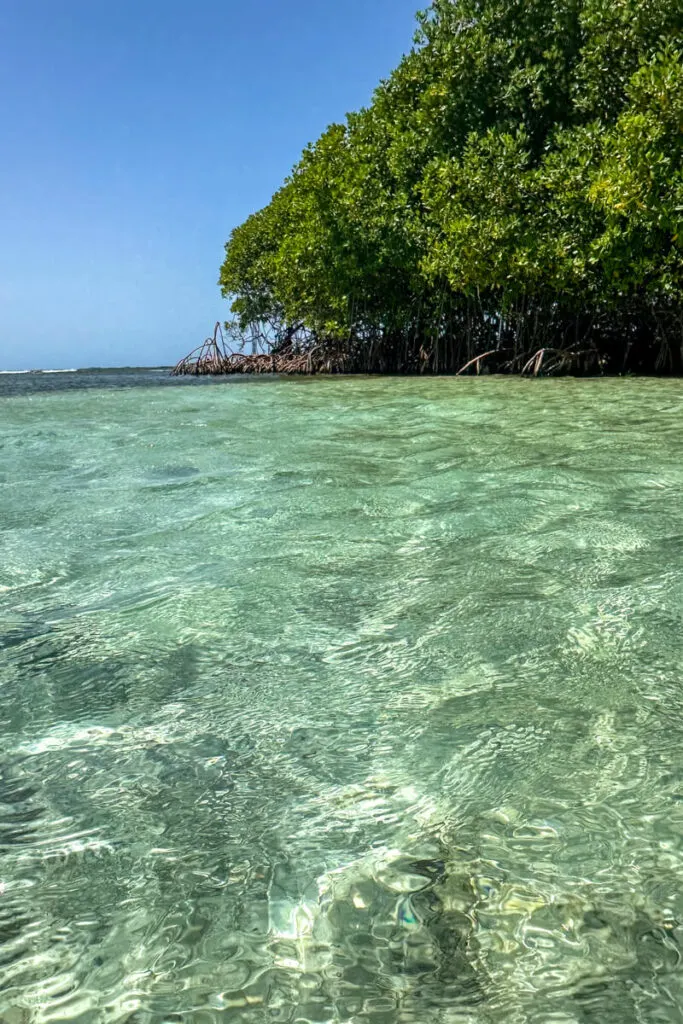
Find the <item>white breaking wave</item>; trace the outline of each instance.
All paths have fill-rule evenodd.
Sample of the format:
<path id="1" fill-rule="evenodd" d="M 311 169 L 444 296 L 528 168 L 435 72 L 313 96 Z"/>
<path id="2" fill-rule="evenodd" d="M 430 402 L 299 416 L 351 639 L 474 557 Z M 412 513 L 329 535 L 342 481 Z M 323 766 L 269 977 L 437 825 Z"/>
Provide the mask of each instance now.
<path id="1" fill-rule="evenodd" d="M 33 369 L 11 370 L 0 370 L 0 375 L 10 375 L 34 373 L 72 373 L 77 372 L 77 368 L 68 368 L 64 369 Z"/>

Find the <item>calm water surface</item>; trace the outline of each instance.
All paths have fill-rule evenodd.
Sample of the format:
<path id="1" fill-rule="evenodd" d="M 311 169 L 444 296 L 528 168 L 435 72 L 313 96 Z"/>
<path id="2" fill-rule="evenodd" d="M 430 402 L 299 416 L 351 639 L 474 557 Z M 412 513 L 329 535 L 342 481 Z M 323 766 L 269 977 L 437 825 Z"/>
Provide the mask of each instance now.
<path id="1" fill-rule="evenodd" d="M 0 1019 L 6 1024 L 61 1021 L 161 1024 L 165 1022 L 367 1022 L 371 1024 L 617 1024 L 683 1021 L 683 505 L 682 384 L 677 381 L 357 380 L 268 380 L 170 387 L 164 373 L 0 377 Z"/>

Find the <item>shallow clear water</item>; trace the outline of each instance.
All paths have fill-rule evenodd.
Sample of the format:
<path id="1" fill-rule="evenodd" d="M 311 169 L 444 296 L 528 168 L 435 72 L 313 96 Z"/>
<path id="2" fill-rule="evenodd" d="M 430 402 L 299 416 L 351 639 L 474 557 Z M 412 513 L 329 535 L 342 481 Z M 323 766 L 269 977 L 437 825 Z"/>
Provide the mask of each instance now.
<path id="1" fill-rule="evenodd" d="M 7 1024 L 54 1021 L 352 1022 L 432 1024 L 683 1021 L 683 690 L 682 683 L 683 553 L 681 383 L 650 380 L 571 381 L 353 379 L 258 381 L 196 387 L 152 387 L 160 375 L 133 389 L 0 378 L 0 741 L 0 1018 Z"/>

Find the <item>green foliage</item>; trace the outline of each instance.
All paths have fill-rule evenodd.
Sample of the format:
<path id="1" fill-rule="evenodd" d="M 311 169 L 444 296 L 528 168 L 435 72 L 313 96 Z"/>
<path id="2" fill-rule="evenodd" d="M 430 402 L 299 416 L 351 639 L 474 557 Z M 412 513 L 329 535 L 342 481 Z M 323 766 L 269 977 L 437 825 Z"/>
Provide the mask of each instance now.
<path id="1" fill-rule="evenodd" d="M 683 8 L 677 0 L 435 0 L 419 17 L 414 47 L 376 91 L 371 105 L 328 129 L 305 153 L 271 203 L 231 233 L 219 281 L 243 330 L 258 322 L 273 325 L 279 338 L 304 327 L 312 346 L 347 346 L 355 369 L 452 370 L 495 346 L 497 369 L 521 369 L 529 354 L 545 346 L 565 351 L 559 369 L 680 369 L 683 300 Z"/>

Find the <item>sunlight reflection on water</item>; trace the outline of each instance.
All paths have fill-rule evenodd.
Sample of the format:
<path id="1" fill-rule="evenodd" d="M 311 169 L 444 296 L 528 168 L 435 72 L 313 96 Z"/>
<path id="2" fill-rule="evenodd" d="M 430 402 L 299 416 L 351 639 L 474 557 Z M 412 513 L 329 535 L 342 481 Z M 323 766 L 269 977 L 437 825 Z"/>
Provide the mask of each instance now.
<path id="1" fill-rule="evenodd" d="M 13 387 L 0 401 L 0 734 L 0 1016 L 6 1024 L 57 1021 L 266 1021 L 472 1024 L 683 1020 L 683 754 L 680 636 L 683 610 L 681 398 L 678 381 L 579 381 L 331 379 L 194 387 Z"/>

